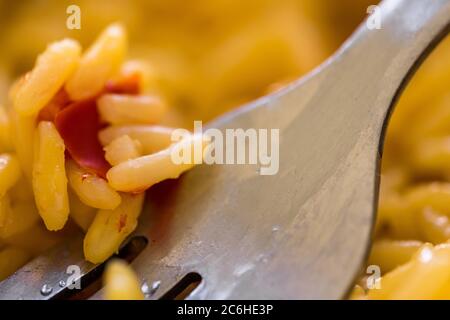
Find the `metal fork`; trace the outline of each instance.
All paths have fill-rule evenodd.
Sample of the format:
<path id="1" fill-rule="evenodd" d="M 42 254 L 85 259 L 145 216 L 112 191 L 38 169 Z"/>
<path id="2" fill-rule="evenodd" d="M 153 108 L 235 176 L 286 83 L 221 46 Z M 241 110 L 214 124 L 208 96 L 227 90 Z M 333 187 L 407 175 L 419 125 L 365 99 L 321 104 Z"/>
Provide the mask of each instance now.
<path id="1" fill-rule="evenodd" d="M 150 243 L 132 263 L 141 279 L 156 285 L 146 298 L 155 299 L 163 297 L 187 275 L 196 274 L 201 283 L 187 298 L 194 299 L 334 299 L 346 297 L 363 267 L 369 248 L 378 199 L 379 169 L 384 134 L 388 116 L 400 93 L 422 60 L 447 33 L 450 20 L 450 0 L 386 0 L 380 5 L 381 29 L 370 30 L 364 22 L 348 41 L 327 61 L 310 74 L 281 91 L 253 102 L 210 123 L 209 128 L 280 128 L 280 166 L 278 174 L 271 176 L 259 176 L 257 165 L 200 165 L 175 182 L 162 183 L 151 190 L 136 235 L 146 236 Z M 98 267 L 83 261 L 80 236 L 33 261 L 0 284 L 0 299 L 48 299 L 58 297 L 69 289 L 58 286 L 59 281 L 67 278 L 66 269 L 68 265 L 80 265 L 83 278 L 91 276 Z M 42 294 L 41 289 L 44 284 L 53 289 Z M 102 297 L 99 291 L 93 298 Z"/>

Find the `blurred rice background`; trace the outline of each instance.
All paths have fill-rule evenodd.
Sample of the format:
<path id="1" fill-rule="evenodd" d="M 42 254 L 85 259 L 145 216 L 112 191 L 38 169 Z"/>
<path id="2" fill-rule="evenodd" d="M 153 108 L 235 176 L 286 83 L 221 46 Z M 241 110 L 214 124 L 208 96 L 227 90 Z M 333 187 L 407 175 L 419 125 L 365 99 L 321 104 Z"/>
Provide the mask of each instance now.
<path id="1" fill-rule="evenodd" d="M 147 59 L 154 69 L 154 87 L 169 100 L 175 111 L 172 121 L 180 125 L 194 119 L 208 120 L 226 110 L 265 94 L 272 84 L 289 81 L 309 71 L 331 54 L 365 17 L 367 7 L 375 2 L 366 0 L 193 0 L 143 0 L 82 0 L 78 1 L 24 0 L 20 1 L 0 0 L 0 103 L 5 103 L 7 84 L 15 77 L 31 68 L 38 53 L 43 51 L 49 42 L 68 36 L 78 39 L 86 47 L 109 22 L 122 21 L 130 32 L 130 57 Z M 66 8 L 73 3 L 81 7 L 82 30 L 67 30 L 66 25 Z"/>

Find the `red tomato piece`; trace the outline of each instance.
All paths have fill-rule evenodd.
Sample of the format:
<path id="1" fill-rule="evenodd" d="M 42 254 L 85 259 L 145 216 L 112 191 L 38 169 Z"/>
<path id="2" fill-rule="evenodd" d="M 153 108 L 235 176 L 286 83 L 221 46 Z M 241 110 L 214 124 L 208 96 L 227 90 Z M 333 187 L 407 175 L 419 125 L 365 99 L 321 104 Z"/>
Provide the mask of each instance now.
<path id="1" fill-rule="evenodd" d="M 64 89 L 61 89 L 43 109 L 39 112 L 38 117 L 38 122 L 41 121 L 49 121 L 53 122 L 55 118 L 57 113 L 59 113 L 59 112 L 70 104 L 70 99 L 68 95 Z"/>
<path id="2" fill-rule="evenodd" d="M 97 109 L 96 101 L 93 99 L 83 101 L 75 102 L 58 112 L 55 118 L 55 125 L 65 144 L 67 150 L 71 157 L 82 167 L 92 173 L 104 178 L 111 165 L 105 160 L 104 151 L 98 139 L 98 132 L 102 127 Z"/>
<path id="3" fill-rule="evenodd" d="M 41 110 L 38 117 L 39 121 L 44 120 L 53 121 L 65 144 L 68 153 L 79 166 L 92 173 L 104 178 L 106 177 L 106 173 L 111 167 L 109 163 L 105 160 L 103 148 L 98 139 L 98 132 L 105 125 L 100 122 L 100 118 L 97 109 L 96 101 L 97 97 L 90 99 L 75 102 L 71 102 L 66 92 L 62 89 L 52 100 L 48 105 Z M 125 76 L 121 78 L 108 81 L 102 93 L 129 94 L 139 94 L 141 76 L 136 73 Z"/>

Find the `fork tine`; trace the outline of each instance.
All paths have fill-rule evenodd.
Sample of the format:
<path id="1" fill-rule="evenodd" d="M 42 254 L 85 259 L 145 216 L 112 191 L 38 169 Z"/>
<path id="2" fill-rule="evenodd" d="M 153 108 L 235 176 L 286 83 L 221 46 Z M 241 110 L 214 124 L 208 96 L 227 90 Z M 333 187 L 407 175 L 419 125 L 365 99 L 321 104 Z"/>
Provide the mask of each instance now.
<path id="1" fill-rule="evenodd" d="M 82 241 L 83 235 L 79 232 L 68 240 L 63 243 L 57 245 L 46 253 L 34 259 L 8 278 L 0 283 L 0 300 L 22 299 L 25 300 L 45 300 L 55 298 L 65 290 L 64 286 L 60 286 L 60 280 L 66 283 L 71 274 L 67 274 L 68 266 L 74 265 L 80 268 L 80 277 L 92 271 L 96 266 L 84 260 L 82 248 Z M 41 290 L 44 285 L 48 285 L 51 290 L 48 294 L 42 295 Z"/>

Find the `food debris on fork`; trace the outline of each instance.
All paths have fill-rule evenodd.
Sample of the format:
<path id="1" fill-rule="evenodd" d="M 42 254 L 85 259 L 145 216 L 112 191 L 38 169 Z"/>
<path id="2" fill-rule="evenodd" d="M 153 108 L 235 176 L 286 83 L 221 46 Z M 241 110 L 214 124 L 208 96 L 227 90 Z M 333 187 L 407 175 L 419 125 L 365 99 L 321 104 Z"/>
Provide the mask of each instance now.
<path id="1" fill-rule="evenodd" d="M 38 58 L 33 69 L 14 84 L 10 91 L 11 104 L 0 120 L 9 126 L 11 146 L 6 153 L 0 155 L 0 247 L 4 242 L 10 249 L 1 253 L 6 256 L 13 257 L 13 261 L 0 276 L 0 281 L 34 255 L 24 250 L 16 240 L 28 232 L 34 233 L 51 244 L 62 239 L 60 234 L 70 219 L 86 233 L 83 246 L 85 258 L 92 263 L 102 263 L 115 253 L 123 242 L 136 228 L 147 188 L 160 181 L 177 177 L 192 166 L 174 165 L 168 157 L 156 161 L 149 152 L 170 152 L 172 128 L 158 125 L 169 109 L 162 97 L 154 94 L 145 94 L 146 63 L 125 61 L 127 49 L 127 34 L 122 24 L 115 23 L 107 27 L 92 45 L 84 53 L 76 40 L 66 39 L 50 44 Z M 111 273 L 130 278 L 130 272 L 116 261 L 106 277 L 114 288 Z M 137 169 L 125 164 L 138 161 L 143 166 Z M 126 179 L 137 175 L 141 177 L 138 183 Z M 101 139 L 102 131 L 104 136 L 114 134 L 113 139 Z M 110 170 L 119 172 L 120 177 L 113 173 L 108 180 Z M 42 232 L 42 222 L 50 232 Z"/>

